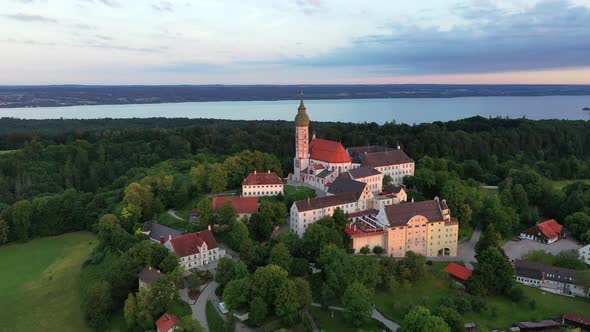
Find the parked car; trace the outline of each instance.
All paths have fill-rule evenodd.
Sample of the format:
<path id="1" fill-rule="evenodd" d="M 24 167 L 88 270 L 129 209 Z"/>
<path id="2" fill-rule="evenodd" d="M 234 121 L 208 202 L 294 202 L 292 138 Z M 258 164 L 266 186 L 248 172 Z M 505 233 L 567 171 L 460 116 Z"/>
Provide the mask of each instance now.
<path id="1" fill-rule="evenodd" d="M 224 314 L 227 314 L 229 312 L 226 307 L 224 302 L 220 302 L 218 305 L 218 309 Z"/>

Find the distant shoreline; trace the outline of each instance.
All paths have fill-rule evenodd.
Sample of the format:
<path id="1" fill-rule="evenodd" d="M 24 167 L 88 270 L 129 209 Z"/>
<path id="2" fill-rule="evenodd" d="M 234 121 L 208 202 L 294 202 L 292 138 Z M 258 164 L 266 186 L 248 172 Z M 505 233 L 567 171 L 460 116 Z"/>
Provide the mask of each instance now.
<path id="1" fill-rule="evenodd" d="M 0 109 L 39 107 L 51 107 L 152 104 L 200 102 L 259 101 L 273 101 L 298 100 L 302 88 L 306 100 L 378 99 L 452 98 L 471 97 L 529 97 L 552 96 L 590 96 L 590 85 L 425 85 L 294 85 L 208 86 L 81 86 L 77 85 L 43 86 L 0 86 Z"/>

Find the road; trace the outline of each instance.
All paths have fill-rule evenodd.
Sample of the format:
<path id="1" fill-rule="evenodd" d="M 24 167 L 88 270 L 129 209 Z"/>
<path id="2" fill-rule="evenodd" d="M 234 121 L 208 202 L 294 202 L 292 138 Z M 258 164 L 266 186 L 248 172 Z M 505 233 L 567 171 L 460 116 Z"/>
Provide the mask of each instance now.
<path id="1" fill-rule="evenodd" d="M 466 267 L 470 269 L 474 269 L 472 263 L 477 262 L 475 255 L 475 246 L 479 240 L 482 232 L 481 225 L 477 225 L 469 241 L 464 242 L 459 244 L 458 249 L 458 254 L 457 258 L 463 261 Z"/>
<path id="2" fill-rule="evenodd" d="M 168 214 L 174 218 L 181 221 L 187 221 L 181 217 L 177 215 L 175 210 L 170 209 L 170 210 L 167 211 Z"/>
<path id="3" fill-rule="evenodd" d="M 217 283 L 214 281 L 212 281 L 203 289 L 199 296 L 197 300 L 194 304 L 191 304 L 192 314 L 193 319 L 199 321 L 202 326 L 204 327 L 205 331 L 209 331 L 206 314 L 206 305 L 212 296 L 215 296 L 215 290 L 217 287 Z M 186 301 L 190 304 L 192 301 Z"/>
<path id="4" fill-rule="evenodd" d="M 399 328 L 399 324 L 396 323 L 388 319 L 384 316 L 378 311 L 374 308 L 373 309 L 372 314 L 372 318 L 377 320 L 384 324 L 387 328 L 394 332 Z M 341 307 L 331 306 L 327 307 L 329 309 L 337 311 L 345 311 L 346 309 Z M 322 307 L 320 303 L 312 303 L 311 305 L 315 307 Z"/>

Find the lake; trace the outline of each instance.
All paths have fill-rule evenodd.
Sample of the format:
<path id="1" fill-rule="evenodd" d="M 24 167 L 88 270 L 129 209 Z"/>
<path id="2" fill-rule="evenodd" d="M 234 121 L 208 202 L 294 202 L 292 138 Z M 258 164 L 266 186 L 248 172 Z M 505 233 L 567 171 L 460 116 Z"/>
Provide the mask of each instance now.
<path id="1" fill-rule="evenodd" d="M 371 122 L 382 123 L 394 121 L 408 124 L 454 120 L 479 115 L 485 117 L 508 117 L 512 118 L 590 120 L 590 112 L 582 111 L 582 107 L 590 107 L 590 96 L 543 96 L 539 97 L 471 97 L 449 98 L 381 99 L 305 100 L 308 113 L 312 121 Z M 170 117 L 209 118 L 247 120 L 293 120 L 299 104 L 298 100 L 281 100 L 279 101 L 237 101 L 114 105 L 0 109 L 0 117 L 14 117 L 30 119 L 71 118 L 85 119 L 94 118 L 125 118 Z"/>

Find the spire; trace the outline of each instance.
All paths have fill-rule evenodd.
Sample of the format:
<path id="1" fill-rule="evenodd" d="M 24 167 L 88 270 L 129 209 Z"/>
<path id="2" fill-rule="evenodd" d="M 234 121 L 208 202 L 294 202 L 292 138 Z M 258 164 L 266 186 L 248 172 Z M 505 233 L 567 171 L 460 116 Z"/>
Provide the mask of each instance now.
<path id="1" fill-rule="evenodd" d="M 305 111 L 306 109 L 305 105 L 304 104 L 304 97 L 303 90 L 302 88 L 300 95 L 300 104 L 298 110 L 300 110 L 301 112 L 301 110 Z"/>

